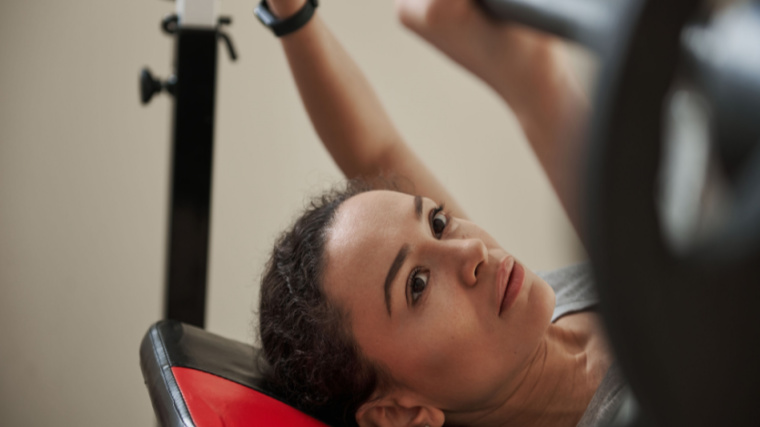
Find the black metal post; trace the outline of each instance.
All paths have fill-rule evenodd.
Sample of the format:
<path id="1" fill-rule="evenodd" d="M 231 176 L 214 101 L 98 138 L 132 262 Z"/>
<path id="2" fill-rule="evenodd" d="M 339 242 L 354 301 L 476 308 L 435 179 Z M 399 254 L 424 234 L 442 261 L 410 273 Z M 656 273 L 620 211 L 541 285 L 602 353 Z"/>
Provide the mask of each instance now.
<path id="1" fill-rule="evenodd" d="M 175 103 L 173 125 L 172 183 L 167 259 L 165 310 L 166 317 L 200 327 L 204 326 L 205 318 L 206 293 L 212 178 L 214 116 L 217 60 L 217 31 L 213 29 L 184 29 L 180 27 L 175 34 L 176 40 L 175 62 L 176 72 Z"/>

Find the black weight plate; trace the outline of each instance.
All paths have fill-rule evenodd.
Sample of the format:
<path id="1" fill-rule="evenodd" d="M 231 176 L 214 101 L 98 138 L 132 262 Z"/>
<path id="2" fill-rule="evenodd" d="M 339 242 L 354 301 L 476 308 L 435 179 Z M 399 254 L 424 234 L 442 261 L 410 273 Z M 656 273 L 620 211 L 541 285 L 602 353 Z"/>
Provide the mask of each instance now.
<path id="1" fill-rule="evenodd" d="M 732 229 L 683 256 L 673 253 L 665 242 L 657 210 L 656 192 L 662 140 L 663 110 L 679 61 L 681 30 L 701 5 L 695 0 L 652 0 L 639 2 L 617 35 L 603 69 L 593 120 L 586 207 L 589 248 L 602 300 L 602 310 L 616 355 L 643 409 L 658 425 L 711 426 L 760 425 L 759 403 L 760 369 L 760 321 L 756 316 L 760 302 L 760 250 L 757 243 L 759 218 L 738 211 Z"/>

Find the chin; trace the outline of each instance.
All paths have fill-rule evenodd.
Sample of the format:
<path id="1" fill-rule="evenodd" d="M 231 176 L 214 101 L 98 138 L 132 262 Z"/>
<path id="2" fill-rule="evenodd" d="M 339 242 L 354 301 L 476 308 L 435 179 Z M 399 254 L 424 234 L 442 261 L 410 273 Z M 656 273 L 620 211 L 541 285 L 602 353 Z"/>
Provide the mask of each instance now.
<path id="1" fill-rule="evenodd" d="M 528 290 L 529 292 L 527 296 L 531 309 L 539 319 L 542 326 L 546 329 L 551 324 L 551 320 L 556 304 L 556 296 L 552 287 L 544 280 L 531 271 L 525 278 L 530 280 Z"/>

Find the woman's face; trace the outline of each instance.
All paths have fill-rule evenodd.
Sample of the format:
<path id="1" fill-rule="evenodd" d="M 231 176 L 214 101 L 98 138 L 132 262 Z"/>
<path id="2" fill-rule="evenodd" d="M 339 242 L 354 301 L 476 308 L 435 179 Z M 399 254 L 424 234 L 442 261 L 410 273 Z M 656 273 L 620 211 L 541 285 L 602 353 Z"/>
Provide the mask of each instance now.
<path id="1" fill-rule="evenodd" d="M 554 305 L 554 294 L 549 285 L 518 262 L 489 235 L 471 222 L 451 217 L 431 200 L 389 191 L 372 191 L 349 198 L 339 208 L 326 244 L 325 291 L 329 298 L 349 311 L 355 339 L 366 356 L 386 366 L 398 386 L 424 396 L 439 408 L 450 411 L 488 408 L 489 404 L 507 398 L 514 389 L 527 363 L 537 352 L 541 338 L 549 325 Z"/>

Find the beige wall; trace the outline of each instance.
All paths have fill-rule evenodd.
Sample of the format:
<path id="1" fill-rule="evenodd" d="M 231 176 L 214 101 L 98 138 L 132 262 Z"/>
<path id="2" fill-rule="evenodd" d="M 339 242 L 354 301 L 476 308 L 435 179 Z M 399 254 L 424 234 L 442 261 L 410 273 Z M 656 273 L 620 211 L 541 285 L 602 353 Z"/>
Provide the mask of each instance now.
<path id="1" fill-rule="evenodd" d="M 165 78 L 170 69 L 172 42 L 157 29 L 161 16 L 173 12 L 174 3 L 161 1 L 47 0 L 2 0 L 0 8 L 0 359 L 0 424 L 11 426 L 128 426 L 152 424 L 152 412 L 138 366 L 138 344 L 147 327 L 160 316 L 167 201 L 171 102 L 162 95 L 145 108 L 138 101 L 137 74 L 144 64 Z M 533 269 L 548 269 L 580 259 L 575 239 L 555 199 L 505 107 L 479 83 L 405 31 L 395 21 L 390 0 L 361 1 L 335 0 L 323 2 L 320 11 L 368 74 L 404 135 L 478 222 Z M 234 65 L 224 54 L 220 57 L 208 309 L 208 329 L 230 337 L 252 342 L 258 274 L 275 234 L 288 223 L 308 195 L 339 179 L 339 173 L 319 145 L 298 100 L 277 42 L 252 17 L 253 2 L 223 1 L 222 11 L 235 17 L 230 31 L 241 57 Z"/>

